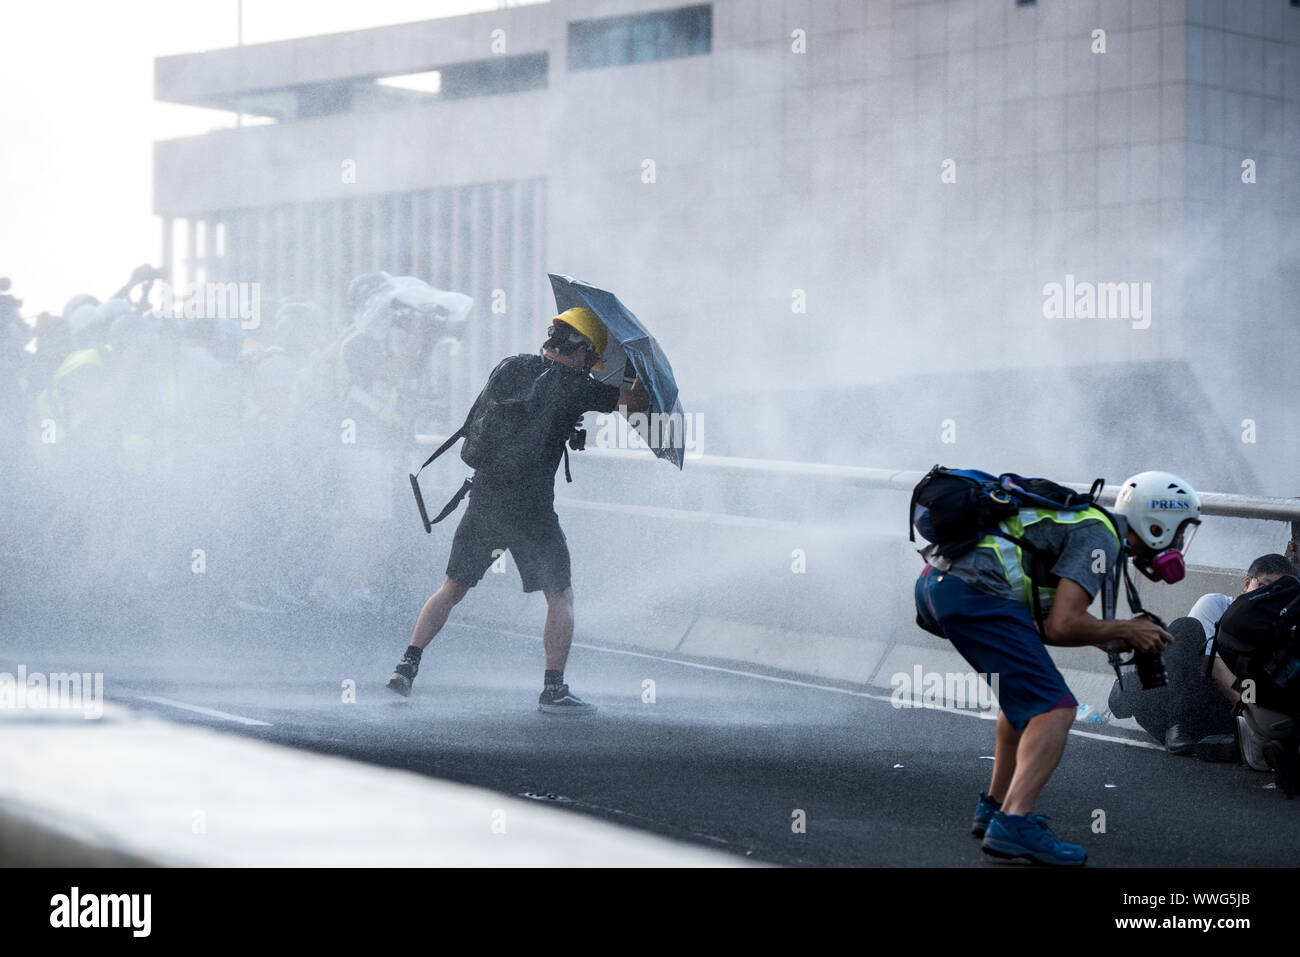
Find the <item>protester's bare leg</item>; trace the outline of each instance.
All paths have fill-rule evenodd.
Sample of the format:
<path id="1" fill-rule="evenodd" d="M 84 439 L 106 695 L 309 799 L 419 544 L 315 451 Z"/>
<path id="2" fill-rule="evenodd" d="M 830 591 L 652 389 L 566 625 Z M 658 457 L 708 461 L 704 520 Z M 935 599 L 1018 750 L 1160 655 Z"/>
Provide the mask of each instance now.
<path id="1" fill-rule="evenodd" d="M 1022 731 L 1016 751 L 1016 766 L 1002 806 L 1004 814 L 1023 815 L 1031 811 L 1042 789 L 1058 764 L 1066 743 L 1070 727 L 1075 718 L 1075 709 L 1071 707 L 1055 709 L 1035 716 Z"/>
<path id="2" fill-rule="evenodd" d="M 1003 712 L 999 711 L 996 726 L 996 742 L 992 777 L 988 792 L 989 796 L 999 801 L 1003 801 L 1015 773 L 1017 760 L 1016 755 L 1021 733 L 1013 728 Z"/>
<path id="3" fill-rule="evenodd" d="M 447 578 L 437 592 L 428 599 L 422 609 L 413 632 L 410 644 L 421 649 L 425 648 L 444 626 L 452 608 L 463 599 L 468 591 L 467 587 Z"/>
<path id="4" fill-rule="evenodd" d="M 544 632 L 544 643 L 547 671 L 563 671 L 565 666 L 571 645 L 574 627 L 574 603 L 572 587 L 569 587 L 560 592 L 546 594 L 548 609 Z"/>

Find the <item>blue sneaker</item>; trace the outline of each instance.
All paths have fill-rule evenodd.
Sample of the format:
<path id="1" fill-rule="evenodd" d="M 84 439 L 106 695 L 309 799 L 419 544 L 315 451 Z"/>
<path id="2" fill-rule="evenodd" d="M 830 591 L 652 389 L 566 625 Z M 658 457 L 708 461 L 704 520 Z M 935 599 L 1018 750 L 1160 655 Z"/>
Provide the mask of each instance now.
<path id="1" fill-rule="evenodd" d="M 983 838 L 986 832 L 987 827 L 993 816 L 1001 807 L 1001 802 L 985 793 L 981 793 L 975 812 L 971 828 L 971 834 L 978 838 Z"/>
<path id="2" fill-rule="evenodd" d="M 1063 866 L 1079 866 L 1086 862 L 1086 852 L 1083 847 L 1061 841 L 1047 825 L 1047 817 L 1039 814 L 1011 815 L 996 810 L 988 824 L 982 847 L 984 853 L 1001 858 L 1024 858 L 1039 864 Z"/>

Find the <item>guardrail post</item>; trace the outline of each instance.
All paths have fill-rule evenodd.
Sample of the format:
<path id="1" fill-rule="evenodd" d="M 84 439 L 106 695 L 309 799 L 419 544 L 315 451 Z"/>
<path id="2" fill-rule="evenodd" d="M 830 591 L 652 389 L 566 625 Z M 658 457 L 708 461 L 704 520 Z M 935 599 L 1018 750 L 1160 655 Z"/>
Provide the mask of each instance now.
<path id="1" fill-rule="evenodd" d="M 1294 563 L 1300 561 L 1300 525 L 1300 521 L 1293 521 L 1290 523 L 1291 533 L 1291 538 L 1287 545 L 1284 553 L 1286 557 Z"/>

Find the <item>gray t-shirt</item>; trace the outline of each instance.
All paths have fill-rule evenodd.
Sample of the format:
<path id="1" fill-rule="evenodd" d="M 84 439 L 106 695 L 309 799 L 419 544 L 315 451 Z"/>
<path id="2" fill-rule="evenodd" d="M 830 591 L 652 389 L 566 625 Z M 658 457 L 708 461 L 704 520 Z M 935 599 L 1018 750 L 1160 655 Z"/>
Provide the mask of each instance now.
<path id="1" fill-rule="evenodd" d="M 1050 570 L 1047 579 L 1039 582 L 1043 587 L 1055 587 L 1058 578 L 1066 578 L 1079 584 L 1092 599 L 1099 591 L 1108 571 L 1113 569 L 1119 553 L 1118 541 L 1108 522 L 1100 518 L 1087 518 L 1076 522 L 1042 519 L 1025 526 L 1023 538 L 1042 552 Z M 948 571 L 973 587 L 988 594 L 1021 602 L 1024 598 L 1023 591 L 1013 591 L 997 555 L 990 548 L 976 547 L 954 560 Z M 1051 606 L 1051 597 L 1044 592 L 1040 596 L 1043 613 L 1047 614 Z M 1022 520 L 1030 522 L 1036 515 L 1035 510 L 1022 510 Z"/>

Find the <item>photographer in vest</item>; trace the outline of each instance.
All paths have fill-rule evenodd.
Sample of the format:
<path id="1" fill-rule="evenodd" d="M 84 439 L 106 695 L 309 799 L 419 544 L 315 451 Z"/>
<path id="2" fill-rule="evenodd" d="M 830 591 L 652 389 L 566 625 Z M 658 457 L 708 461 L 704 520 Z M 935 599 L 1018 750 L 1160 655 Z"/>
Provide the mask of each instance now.
<path id="1" fill-rule="evenodd" d="M 649 396 L 637 380 L 622 389 L 598 381 L 588 373 L 599 369 L 609 332 L 591 309 L 572 307 L 554 318 L 540 356 L 524 354 L 504 359 L 493 372 L 466 423 L 487 421 L 488 439 L 470 432 L 461 456 L 478 463 L 469 486 L 469 504 L 454 537 L 443 585 L 423 606 L 408 647 L 386 687 L 408 696 L 424 649 L 443 627 L 452 608 L 475 586 L 504 549 L 510 551 L 519 570 L 524 592 L 543 591 L 547 601 L 547 615 L 543 633 L 546 664 L 538 710 L 556 714 L 590 714 L 596 707 L 572 694 L 563 680 L 574 624 L 569 550 L 553 506 L 555 474 L 575 425 L 586 412 L 645 411 Z M 528 420 L 512 422 L 509 415 L 525 412 Z M 482 448 L 510 445 L 515 438 L 518 448 Z M 470 455 L 470 445 L 477 439 L 478 448 Z M 475 419 L 481 407 L 487 413 Z"/>
<path id="2" fill-rule="evenodd" d="M 1173 582 L 1183 578 L 1182 557 L 1199 522 L 1200 504 L 1194 489 L 1166 472 L 1145 472 L 1128 479 L 1121 487 L 1113 516 L 1087 501 L 1071 510 L 1022 507 L 954 559 L 940 558 L 934 545 L 921 552 L 928 562 L 914 588 L 919 625 L 947 640 L 978 673 L 997 675 L 999 704 L 993 772 L 988 792 L 980 795 L 972 827 L 986 853 L 1000 858 L 1025 858 L 1044 865 L 1082 865 L 1087 859 L 1085 848 L 1060 840 L 1033 807 L 1062 754 L 1078 703 L 1044 646 L 1092 646 L 1109 651 L 1161 652 L 1173 639 L 1153 618 L 1142 613 L 1125 620 L 1098 619 L 1087 611 L 1095 596 L 1103 591 L 1103 607 L 1110 613 L 1126 557 L 1150 580 Z"/>

